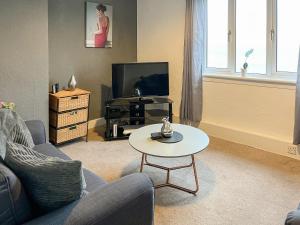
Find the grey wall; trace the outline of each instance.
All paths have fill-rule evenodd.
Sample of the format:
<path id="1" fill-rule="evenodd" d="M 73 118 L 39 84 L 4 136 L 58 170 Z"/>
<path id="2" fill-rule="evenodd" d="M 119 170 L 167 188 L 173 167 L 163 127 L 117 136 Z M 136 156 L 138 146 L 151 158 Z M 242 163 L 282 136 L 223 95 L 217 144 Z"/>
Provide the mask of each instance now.
<path id="1" fill-rule="evenodd" d="M 16 102 L 17 110 L 24 119 L 41 119 L 48 125 L 48 85 L 49 81 L 48 70 L 48 0 L 1 0 L 0 3 L 0 90 L 0 100 Z"/>
<path id="2" fill-rule="evenodd" d="M 100 105 L 103 104 L 103 99 L 101 99 L 102 92 L 105 92 L 103 85 L 111 86 L 111 64 L 118 62 L 131 62 L 137 60 L 137 0 L 123 0 L 105 1 L 105 3 L 113 4 L 113 48 L 109 49 L 85 48 L 85 0 L 49 0 L 49 66 L 50 84 L 59 82 L 61 86 L 66 86 L 70 76 L 74 73 L 81 88 L 92 90 L 90 114 L 90 118 L 92 119 L 101 117 L 103 113 L 100 112 Z"/>

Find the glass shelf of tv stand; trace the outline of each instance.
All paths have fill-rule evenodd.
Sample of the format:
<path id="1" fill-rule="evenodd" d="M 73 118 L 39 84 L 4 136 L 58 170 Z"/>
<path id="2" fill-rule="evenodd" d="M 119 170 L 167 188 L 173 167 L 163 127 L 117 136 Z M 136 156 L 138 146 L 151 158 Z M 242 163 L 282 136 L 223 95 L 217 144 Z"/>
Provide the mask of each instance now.
<path id="1" fill-rule="evenodd" d="M 167 110 L 155 109 L 151 109 L 149 110 L 145 110 L 145 115 L 143 116 L 130 116 L 130 112 L 128 111 L 124 113 L 123 111 L 122 114 L 116 117 L 111 117 L 109 118 L 105 117 L 106 120 L 130 120 L 130 119 L 134 120 L 141 119 L 145 120 L 149 119 L 150 120 L 153 118 L 154 121 L 158 121 L 157 118 L 160 118 L 159 122 L 164 117 L 169 116 L 169 111 Z"/>
<path id="2" fill-rule="evenodd" d="M 144 98 L 127 98 L 113 99 L 106 102 L 106 105 L 114 106 L 118 106 L 127 105 L 131 103 L 151 104 L 171 104 L 174 102 L 170 99 L 165 97 L 157 97 L 149 98 L 151 97 L 146 97 Z"/>
<path id="3" fill-rule="evenodd" d="M 162 118 L 168 116 L 169 116 L 172 121 L 172 105 L 173 101 L 167 98 L 163 97 L 156 97 L 149 100 L 136 98 L 124 99 L 117 99 L 111 100 L 106 102 L 106 113 L 105 117 L 106 121 L 106 129 L 105 136 L 106 140 L 113 140 L 124 139 L 128 138 L 128 134 L 124 135 L 124 130 L 128 130 L 137 129 L 140 127 L 148 125 L 157 123 L 161 123 Z M 114 124 L 118 126 L 118 133 L 117 137 L 113 137 L 112 133 Z"/>

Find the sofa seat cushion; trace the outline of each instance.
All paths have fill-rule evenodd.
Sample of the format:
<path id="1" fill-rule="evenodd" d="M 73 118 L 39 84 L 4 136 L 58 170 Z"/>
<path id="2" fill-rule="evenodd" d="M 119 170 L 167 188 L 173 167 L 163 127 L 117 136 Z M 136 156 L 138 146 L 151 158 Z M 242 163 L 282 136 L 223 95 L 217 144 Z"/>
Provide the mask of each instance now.
<path id="1" fill-rule="evenodd" d="M 41 211 L 48 212 L 61 207 L 74 201 L 79 199 L 84 193 L 85 186 L 84 177 L 82 171 L 82 165 L 80 161 L 72 160 L 64 160 L 57 157 L 47 156 L 22 145 L 8 142 L 7 145 L 7 153 L 5 158 L 5 162 L 14 172 L 20 179 L 33 202 L 34 202 Z"/>
<path id="2" fill-rule="evenodd" d="M 0 162 L 0 224 L 9 224 L 13 225 L 18 224 L 22 224 L 27 221 L 31 219 L 33 214 L 32 207 L 23 186 L 18 178 L 10 169 Z"/>

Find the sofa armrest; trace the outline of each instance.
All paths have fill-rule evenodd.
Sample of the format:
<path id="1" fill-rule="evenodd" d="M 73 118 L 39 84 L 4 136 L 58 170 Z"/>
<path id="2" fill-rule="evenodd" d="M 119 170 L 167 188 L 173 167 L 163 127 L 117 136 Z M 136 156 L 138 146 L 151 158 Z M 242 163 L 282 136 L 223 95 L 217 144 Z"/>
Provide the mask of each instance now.
<path id="1" fill-rule="evenodd" d="M 289 212 L 286 219 L 285 224 L 286 225 L 300 225 L 300 210 L 294 210 L 296 211 Z"/>
<path id="2" fill-rule="evenodd" d="M 28 121 L 25 121 L 25 123 L 29 130 L 31 134 L 35 145 L 43 144 L 46 143 L 46 133 L 44 125 L 42 121 L 38 120 L 32 120 Z"/>
<path id="3" fill-rule="evenodd" d="M 153 225 L 154 203 L 154 191 L 153 184 L 147 175 L 139 173 L 126 176 L 115 182 L 109 184 L 105 184 L 81 199 L 69 205 L 26 223 L 26 225 L 42 225 L 46 224 L 57 225 L 88 225 Z"/>

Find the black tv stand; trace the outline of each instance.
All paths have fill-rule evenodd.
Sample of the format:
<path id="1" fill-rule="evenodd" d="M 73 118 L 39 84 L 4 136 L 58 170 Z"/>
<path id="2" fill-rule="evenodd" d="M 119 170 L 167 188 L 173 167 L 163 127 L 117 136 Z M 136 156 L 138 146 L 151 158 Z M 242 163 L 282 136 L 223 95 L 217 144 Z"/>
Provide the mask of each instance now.
<path id="1" fill-rule="evenodd" d="M 138 102 L 140 102 L 146 104 L 150 104 L 154 102 L 155 101 L 151 98 L 144 98 L 140 97 L 139 99 L 138 97 Z"/>
<path id="2" fill-rule="evenodd" d="M 106 104 L 105 114 L 106 124 L 105 139 L 110 140 L 127 139 L 130 134 L 130 130 L 136 129 L 142 126 L 151 124 L 160 123 L 162 118 L 168 116 L 171 122 L 172 122 L 173 117 L 172 107 L 173 101 L 168 98 L 158 97 L 153 98 L 139 98 L 117 99 L 107 101 Z M 117 132 L 114 136 L 113 131 L 114 124 L 117 128 Z"/>

